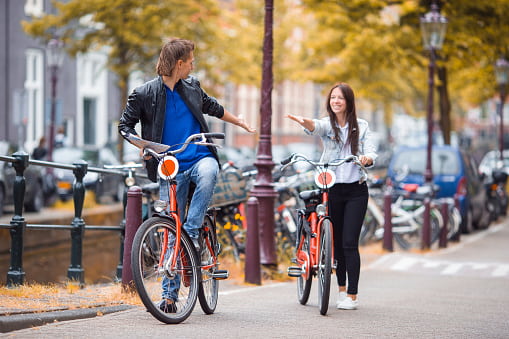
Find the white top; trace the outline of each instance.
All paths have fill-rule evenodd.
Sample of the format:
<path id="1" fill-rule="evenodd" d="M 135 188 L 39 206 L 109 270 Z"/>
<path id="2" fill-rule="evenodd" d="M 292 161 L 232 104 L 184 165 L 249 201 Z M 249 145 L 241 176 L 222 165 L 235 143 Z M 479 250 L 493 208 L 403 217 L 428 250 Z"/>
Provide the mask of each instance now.
<path id="1" fill-rule="evenodd" d="M 340 138 L 339 142 L 335 140 L 334 132 L 330 123 L 329 117 L 325 117 L 321 119 L 313 119 L 315 124 L 315 128 L 312 132 L 306 129 L 303 130 L 308 134 L 320 136 L 324 149 L 320 161 L 326 163 L 345 158 L 351 154 L 351 144 L 344 145 L 343 141 L 347 140 L 348 124 L 340 129 Z M 367 121 L 361 119 L 357 119 L 359 128 L 359 151 L 357 155 L 365 155 L 370 157 L 374 163 L 377 157 L 376 150 Z M 360 173 L 361 169 L 356 165 L 352 163 L 346 163 L 334 169 L 336 173 L 336 183 L 352 183 L 358 181 L 361 175 Z"/>
<path id="2" fill-rule="evenodd" d="M 348 162 L 336 167 L 335 171 L 336 177 L 336 183 L 352 183 L 360 180 L 360 176 L 359 167 L 352 162 Z M 340 148 L 339 153 L 339 158 L 343 159 L 351 155 L 351 147 L 350 143 L 346 144 L 344 142 L 337 146 L 341 147 Z M 342 141 L 347 140 L 348 134 L 348 122 L 344 127 L 340 127 L 340 137 Z"/>

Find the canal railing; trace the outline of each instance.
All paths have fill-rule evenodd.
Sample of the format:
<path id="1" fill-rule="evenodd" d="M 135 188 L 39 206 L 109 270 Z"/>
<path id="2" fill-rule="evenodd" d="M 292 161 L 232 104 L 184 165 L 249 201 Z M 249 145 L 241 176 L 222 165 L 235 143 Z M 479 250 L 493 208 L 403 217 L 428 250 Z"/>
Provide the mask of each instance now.
<path id="1" fill-rule="evenodd" d="M 87 225 L 82 215 L 85 198 L 85 186 L 82 180 L 88 172 L 95 172 L 101 174 L 110 174 L 122 176 L 126 182 L 132 184 L 132 180 L 125 180 L 129 177 L 147 178 L 145 174 L 135 173 L 134 168 L 118 169 L 112 169 L 89 167 L 87 162 L 83 160 L 76 161 L 72 165 L 38 160 L 31 160 L 26 152 L 17 152 L 10 156 L 0 155 L 0 161 L 11 163 L 16 173 L 13 185 L 13 192 L 14 214 L 9 224 L 0 224 L 0 229 L 8 229 L 11 237 L 10 256 L 10 265 L 7 275 L 6 283 L 8 287 L 25 284 L 25 273 L 23 267 L 24 235 L 26 230 L 36 230 L 53 229 L 70 231 L 71 237 L 71 249 L 70 264 L 66 274 L 69 281 L 78 283 L 83 287 L 85 279 L 85 271 L 82 264 L 83 250 L 83 242 L 85 230 L 96 231 L 111 231 L 120 233 L 120 253 L 115 279 L 119 282 L 122 278 L 125 230 L 125 209 L 127 202 L 127 185 L 125 186 L 123 202 L 123 218 L 119 225 Z M 73 186 L 74 217 L 69 225 L 43 224 L 33 224 L 27 223 L 23 215 L 23 210 L 26 185 L 25 171 L 29 165 L 41 166 L 51 168 L 58 168 L 72 171 L 75 178 Z"/>

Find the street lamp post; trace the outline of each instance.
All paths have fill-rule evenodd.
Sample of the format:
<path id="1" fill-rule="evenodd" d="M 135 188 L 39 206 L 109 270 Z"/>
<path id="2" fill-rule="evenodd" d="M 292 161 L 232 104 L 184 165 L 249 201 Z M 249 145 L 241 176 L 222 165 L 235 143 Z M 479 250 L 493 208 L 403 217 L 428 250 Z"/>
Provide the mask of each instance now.
<path id="1" fill-rule="evenodd" d="M 504 156 L 503 158 L 504 140 L 504 127 L 503 122 L 504 118 L 503 107 L 505 102 L 506 96 L 506 86 L 509 81 L 509 63 L 506 59 L 502 57 L 497 60 L 495 64 L 495 70 L 496 80 L 500 90 L 500 103 L 498 108 L 499 110 L 498 114 L 500 119 L 499 124 L 499 152 L 500 160 L 503 164 Z"/>
<path id="2" fill-rule="evenodd" d="M 429 74 L 428 81 L 429 88 L 428 89 L 427 116 L 427 137 L 428 135 L 427 145 L 426 166 L 424 175 L 425 183 L 431 188 L 433 182 L 432 161 L 432 143 L 433 121 L 433 103 L 434 81 L 434 73 L 436 56 L 435 54 L 436 50 L 440 50 L 442 47 L 447 25 L 447 19 L 439 14 L 438 6 L 434 0 L 431 5 L 431 11 L 425 14 L 420 20 L 424 48 L 430 52 Z M 430 249 L 430 201 L 431 197 L 429 195 L 425 200 L 425 209 L 422 239 L 422 249 Z"/>
<path id="3" fill-rule="evenodd" d="M 62 64 L 64 56 L 63 43 L 60 39 L 52 39 L 48 42 L 46 52 L 47 60 L 47 64 L 49 68 L 51 76 L 51 108 L 50 117 L 49 134 L 48 157 L 48 161 L 53 161 L 53 152 L 55 141 L 55 131 L 56 109 L 56 90 L 58 78 L 58 71 Z"/>
<path id="4" fill-rule="evenodd" d="M 257 158 L 255 162 L 258 172 L 251 195 L 259 200 L 258 219 L 258 223 L 260 238 L 260 263 L 271 269 L 277 267 L 277 258 L 274 234 L 274 215 L 273 211 L 274 199 L 277 193 L 274 189 L 272 177 L 272 169 L 274 165 L 272 160 L 271 131 L 272 102 L 271 98 L 273 87 L 273 73 L 272 69 L 273 61 L 273 0 L 265 0 L 265 16 L 264 29 L 263 52 L 260 117 L 261 117 L 260 130 Z"/>

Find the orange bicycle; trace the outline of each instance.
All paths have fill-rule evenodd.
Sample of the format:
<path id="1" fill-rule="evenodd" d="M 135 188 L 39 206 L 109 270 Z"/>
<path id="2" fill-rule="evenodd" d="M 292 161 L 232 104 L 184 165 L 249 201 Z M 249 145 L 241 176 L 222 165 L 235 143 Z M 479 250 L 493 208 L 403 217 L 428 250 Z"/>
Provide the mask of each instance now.
<path id="1" fill-rule="evenodd" d="M 367 171 L 356 156 L 352 155 L 346 158 L 327 163 L 313 162 L 303 155 L 295 153 L 281 162 L 282 166 L 281 170 L 298 161 L 304 161 L 312 165 L 315 171 L 315 184 L 320 188 L 318 189 L 299 192 L 299 197 L 305 202 L 305 208 L 298 211 L 296 255 L 293 261 L 298 266 L 290 266 L 287 271 L 289 276 L 298 278 L 297 285 L 298 300 L 303 306 L 307 303 L 309 298 L 313 277 L 318 276 L 318 302 L 321 315 L 325 315 L 328 309 L 332 268 L 335 268 L 333 248 L 333 228 L 332 221 L 329 215 L 329 188 L 334 185 L 336 179 L 335 172 L 328 167 L 336 167 L 348 162 L 353 162 L 361 167 L 362 173 L 360 183 L 367 179 Z"/>
<path id="2" fill-rule="evenodd" d="M 218 254 L 220 250 L 216 235 L 215 210 L 209 209 L 203 223 L 198 241 L 200 248 L 196 248 L 192 240 L 185 231 L 178 211 L 176 194 L 177 188 L 176 176 L 178 172 L 178 162 L 175 155 L 185 150 L 190 143 L 206 146 L 219 146 L 209 141 L 208 138 L 224 138 L 224 133 L 202 133 L 191 135 L 176 151 L 170 146 L 144 140 L 135 135 L 125 133 L 121 135 L 132 144 L 143 150 L 145 155 L 149 155 L 158 160 L 158 176 L 169 182 L 169 201 L 157 200 L 154 204 L 155 215 L 141 224 L 134 237 L 132 251 L 132 273 L 136 289 L 144 305 L 154 317 L 162 322 L 170 324 L 180 323 L 190 316 L 198 299 L 202 309 L 207 314 L 212 314 L 215 310 L 218 298 L 218 280 L 228 279 L 228 270 L 219 270 Z M 164 288 L 168 288 L 169 284 L 173 284 L 178 294 L 172 312 L 164 311 L 157 305 L 161 300 Z"/>

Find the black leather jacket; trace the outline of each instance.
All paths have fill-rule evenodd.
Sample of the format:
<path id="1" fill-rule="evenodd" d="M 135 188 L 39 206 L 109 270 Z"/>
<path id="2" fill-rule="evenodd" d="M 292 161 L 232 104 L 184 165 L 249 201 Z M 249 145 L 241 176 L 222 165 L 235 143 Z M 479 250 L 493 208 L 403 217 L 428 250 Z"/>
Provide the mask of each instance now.
<path id="1" fill-rule="evenodd" d="M 141 138 L 160 143 L 162 142 L 163 127 L 165 126 L 166 96 L 166 91 L 161 77 L 158 77 L 136 88 L 129 96 L 126 107 L 122 115 L 118 126 L 119 132 L 122 131 L 133 134 L 137 134 L 135 127 L 138 122 L 141 122 Z M 194 77 L 191 76 L 184 80 L 179 80 L 176 84 L 174 88 L 179 94 L 199 123 L 201 128 L 201 132 L 209 132 L 209 128 L 204 117 L 204 113 L 221 119 L 224 114 L 224 108 L 218 103 L 216 99 L 207 95 L 200 85 L 199 81 Z M 146 162 L 148 177 L 155 182 L 157 181 L 157 163 L 154 158 Z M 218 162 L 217 150 L 213 147 L 208 147 Z"/>

